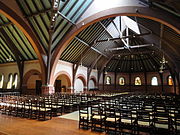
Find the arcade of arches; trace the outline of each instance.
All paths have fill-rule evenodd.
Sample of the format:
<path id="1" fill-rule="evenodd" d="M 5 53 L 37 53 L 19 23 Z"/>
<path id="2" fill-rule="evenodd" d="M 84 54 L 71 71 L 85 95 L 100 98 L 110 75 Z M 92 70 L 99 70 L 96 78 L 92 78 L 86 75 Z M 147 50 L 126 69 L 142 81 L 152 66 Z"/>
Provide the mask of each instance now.
<path id="1" fill-rule="evenodd" d="M 107 5 L 102 6 L 102 9 L 97 7 L 98 0 L 89 4 L 90 8 L 79 18 L 76 22 L 76 27 L 70 27 L 69 31 L 63 39 L 56 37 L 57 41 L 53 39 L 52 45 L 49 45 L 49 49 L 52 50 L 52 54 L 45 54 L 44 49 L 47 45 L 44 40 L 49 36 L 42 33 L 35 31 L 31 35 L 32 29 L 36 29 L 34 24 L 29 20 L 30 25 L 23 22 L 22 16 L 18 13 L 26 9 L 18 9 L 23 6 L 18 2 L 13 3 L 17 6 L 17 13 L 9 7 L 12 3 L 2 1 L 0 4 L 4 7 L 0 10 L 2 22 L 4 17 L 9 21 L 9 25 L 13 24 L 21 33 L 26 39 L 20 41 L 20 37 L 16 37 L 18 42 L 20 43 L 24 42 L 20 49 L 15 42 L 11 42 L 9 37 L 2 37 L 3 45 L 8 44 L 12 44 L 11 46 L 7 46 L 3 49 L 0 67 L 1 83 L 1 89 L 18 89 L 24 94 L 45 94 L 57 92 L 65 92 L 80 93 L 94 90 L 117 91 L 121 92 L 126 91 L 141 91 L 157 93 L 165 92 L 179 94 L 179 65 L 177 60 L 179 53 L 177 48 L 179 39 L 179 31 L 176 17 L 168 13 L 169 17 L 174 19 L 164 18 L 160 14 L 154 14 L 152 9 L 143 6 L 136 3 L 137 2 L 123 3 L 128 6 L 121 7 L 122 2 L 112 3 L 108 10 Z M 91 34 L 92 39 L 90 39 L 86 36 L 87 32 L 86 30 L 92 30 L 93 27 L 95 29 L 98 36 L 94 37 Z M 6 24 L 1 24 L 1 32 L 5 35 L 8 31 L 2 31 L 6 26 Z M 75 23 L 71 19 L 63 18 L 71 24 Z M 151 85 L 152 81 L 152 77 L 155 77 L 156 85 Z M 103 30 L 104 36 L 99 33 L 97 27 L 102 27 L 99 31 Z M 128 7 L 133 5 L 137 7 L 134 13 L 133 8 Z M 48 33 L 48 29 L 39 26 L 39 29 L 43 29 Z M 19 75 L 15 79 L 10 73 Z M 6 54 L 11 51 L 16 55 L 8 55 Z M 168 36 L 172 37 L 172 41 L 166 40 Z M 13 86 L 14 80 L 16 80 L 17 86 Z M 92 11 L 91 8 L 97 8 L 97 11 Z M 47 22 L 43 20 L 37 22 L 40 26 L 42 21 Z M 118 36 L 123 36 L 123 39 L 117 39 Z M 55 35 L 59 32 L 54 29 Z M 36 40 L 40 39 L 41 45 Z M 54 44 L 59 41 L 59 46 Z M 171 76 L 171 81 L 166 77 Z M 123 17 L 123 15 L 129 15 L 129 17 Z M 52 56 L 50 61 L 48 55 Z M 113 9 L 112 11 L 107 13 L 107 11 Z M 28 40 L 30 41 L 26 44 L 24 43 Z M 13 52 L 14 48 L 18 52 Z M 33 48 L 29 49 L 31 44 Z M 26 27 L 25 31 L 22 26 Z M 56 27 L 53 23 L 52 27 Z M 94 43 L 92 47 L 90 43 Z M 174 52 L 174 56 L 170 55 Z M 22 58 L 24 62 L 20 62 Z M 41 13 L 36 15 L 38 16 L 42 14 Z M 79 46 L 78 49 L 74 46 Z M 15 14 L 17 18 L 13 17 Z M 85 41 L 90 40 L 89 43 Z M 13 48 L 14 43 L 16 47 Z M 82 50 L 78 50 L 82 47 Z M 158 31 L 156 28 L 158 26 Z"/>
<path id="2" fill-rule="evenodd" d="M 113 2 L 108 0 L 10 0 L 0 0 L 0 112 L 14 116 L 26 117 L 46 120 L 46 116 L 52 117 L 75 111 L 84 103 L 88 104 L 93 102 L 98 101 L 98 105 L 102 105 L 99 101 L 108 98 L 108 102 L 117 101 L 123 101 L 132 104 L 134 95 L 141 95 L 136 97 L 145 106 L 145 94 L 149 98 L 161 98 L 165 102 L 164 98 L 170 96 L 173 104 L 176 103 L 179 105 L 180 85 L 180 6 L 178 0 L 113 0 Z M 179 107 L 174 109 L 174 114 L 168 114 L 169 117 L 173 117 L 169 124 L 176 120 L 174 129 L 168 128 L 168 133 L 179 133 L 180 124 Z M 90 125 L 93 130 L 93 116 L 86 118 L 86 125 L 81 123 L 80 109 L 79 112 L 79 127 Z M 44 106 L 39 106 L 39 111 L 37 108 L 33 110 L 31 105 L 28 110 L 25 102 L 30 101 L 34 105 L 38 98 L 38 106 L 43 99 Z M 45 104 L 50 97 L 51 103 L 58 102 L 53 109 L 54 104 L 49 105 Z M 99 127 L 104 126 L 104 131 L 109 132 L 109 128 L 101 123 Z M 79 100 L 73 104 L 69 101 L 74 98 Z M 115 126 L 113 132 L 116 132 L 116 127 L 120 133 L 120 127 Z M 13 101 L 19 105 L 16 107 L 10 103 Z M 40 107 L 51 106 L 52 109 L 46 109 Z M 58 107 L 63 99 L 64 106 Z M 121 123 L 126 129 L 126 122 Z M 104 116 L 104 122 L 109 116 Z M 137 123 L 137 131 L 139 128 L 139 123 Z M 159 133 L 159 129 L 153 132 Z M 151 111 L 150 115 L 156 113 Z M 1 114 L 0 116 L 0 126 L 1 124 Z M 4 126 L 5 131 L 9 132 Z M 48 110 L 52 111 L 50 115 Z M 94 97 L 91 99 L 87 96 Z M 133 126 L 132 122 L 129 126 Z M 151 129 L 149 124 L 148 129 Z M 178 118 L 175 118 L 176 114 Z M 18 104 L 23 103 L 23 105 Z M 24 108 L 19 107 L 24 106 Z"/>

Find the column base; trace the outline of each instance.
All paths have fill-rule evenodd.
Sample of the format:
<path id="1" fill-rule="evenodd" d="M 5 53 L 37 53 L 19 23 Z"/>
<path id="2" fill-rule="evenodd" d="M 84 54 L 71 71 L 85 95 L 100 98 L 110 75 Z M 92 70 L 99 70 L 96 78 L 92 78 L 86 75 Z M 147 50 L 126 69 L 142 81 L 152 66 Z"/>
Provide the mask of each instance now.
<path id="1" fill-rule="evenodd" d="M 54 86 L 50 85 L 42 85 L 41 89 L 42 93 L 42 95 L 46 95 L 55 93 Z"/>

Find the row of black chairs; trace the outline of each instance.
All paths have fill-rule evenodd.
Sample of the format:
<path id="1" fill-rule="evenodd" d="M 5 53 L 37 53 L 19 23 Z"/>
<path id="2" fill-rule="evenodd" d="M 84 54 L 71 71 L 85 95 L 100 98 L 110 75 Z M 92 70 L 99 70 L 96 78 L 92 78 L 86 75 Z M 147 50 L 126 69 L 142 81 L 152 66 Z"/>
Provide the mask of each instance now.
<path id="1" fill-rule="evenodd" d="M 180 129 L 180 105 L 179 98 L 172 96 L 164 96 L 142 95 L 131 95 L 125 96 L 119 95 L 121 96 L 112 96 L 112 98 L 98 100 L 95 102 L 89 102 L 83 105 L 80 105 L 79 110 L 79 128 L 84 127 L 88 129 L 89 127 L 92 130 L 100 129 L 101 131 L 105 131 L 106 133 L 113 132 L 117 134 L 121 133 L 125 131 L 135 134 L 139 134 L 141 132 L 146 132 L 150 134 L 178 134 Z"/>
<path id="2" fill-rule="evenodd" d="M 40 120 L 44 120 L 51 119 L 53 115 L 54 116 L 58 116 L 63 114 L 61 113 L 66 113 L 74 111 L 79 109 L 78 108 L 79 104 L 83 104 L 91 101 L 95 101 L 99 97 L 89 94 L 80 94 L 82 95 L 76 94 L 56 93 L 54 94 L 53 94 L 45 96 L 34 96 L 30 95 L 16 96 L 8 95 L 1 97 L 0 98 L 0 111 L 3 115 L 4 114 L 15 116 L 18 116 L 23 117 L 36 119 Z"/>

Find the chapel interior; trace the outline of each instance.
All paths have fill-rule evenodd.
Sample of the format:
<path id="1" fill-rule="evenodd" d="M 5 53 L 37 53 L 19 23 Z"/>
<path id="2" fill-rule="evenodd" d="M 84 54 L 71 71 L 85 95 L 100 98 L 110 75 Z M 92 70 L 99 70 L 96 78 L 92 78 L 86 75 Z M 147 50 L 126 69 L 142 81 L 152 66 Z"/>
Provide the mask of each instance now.
<path id="1" fill-rule="evenodd" d="M 180 0 L 0 0 L 0 135 L 91 135 L 180 135 Z"/>

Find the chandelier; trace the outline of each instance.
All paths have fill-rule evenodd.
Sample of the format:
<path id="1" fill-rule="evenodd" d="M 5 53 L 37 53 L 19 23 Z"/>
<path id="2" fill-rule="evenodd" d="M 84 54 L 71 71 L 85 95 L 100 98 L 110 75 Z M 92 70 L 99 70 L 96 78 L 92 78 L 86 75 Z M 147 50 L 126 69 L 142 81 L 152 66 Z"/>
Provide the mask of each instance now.
<path id="1" fill-rule="evenodd" d="M 159 73 L 163 73 L 163 71 L 165 68 L 165 64 L 169 62 L 165 60 L 164 53 L 162 59 L 160 62 L 160 64 L 161 64 L 159 69 Z"/>
<path id="2" fill-rule="evenodd" d="M 10 54 L 9 57 L 10 58 L 5 59 L 9 62 L 15 61 L 14 60 L 11 56 Z"/>

